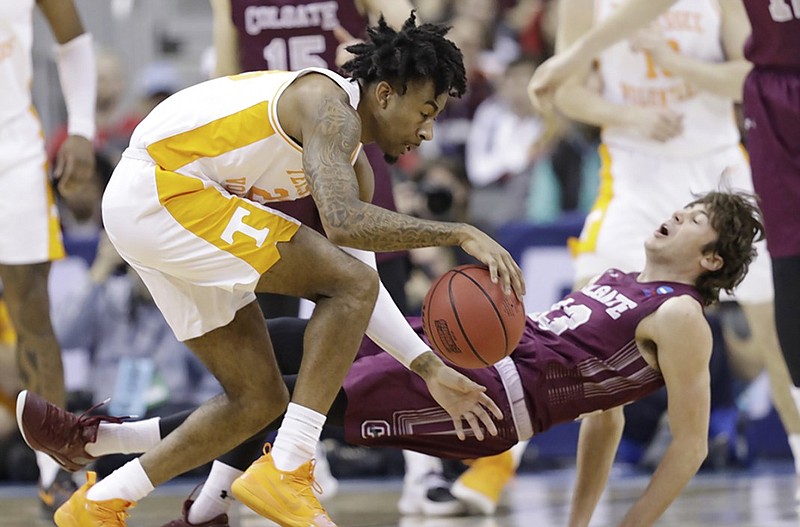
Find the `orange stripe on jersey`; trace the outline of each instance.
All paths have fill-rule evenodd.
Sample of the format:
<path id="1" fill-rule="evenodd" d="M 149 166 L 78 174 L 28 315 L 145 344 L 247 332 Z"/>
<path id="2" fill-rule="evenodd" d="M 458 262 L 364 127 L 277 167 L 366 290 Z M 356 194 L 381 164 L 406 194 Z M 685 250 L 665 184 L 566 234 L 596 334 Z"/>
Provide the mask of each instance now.
<path id="1" fill-rule="evenodd" d="M 273 135 L 274 131 L 269 121 L 269 101 L 263 101 L 257 104 L 235 113 L 210 122 L 197 128 L 160 140 L 148 146 L 147 151 L 156 163 L 167 170 L 173 171 L 203 157 L 214 157 L 249 145 Z"/>
<path id="2" fill-rule="evenodd" d="M 202 239 L 244 261 L 254 268 L 259 274 L 263 274 L 281 258 L 276 243 L 290 241 L 299 228 L 299 223 L 287 219 L 275 211 L 270 211 L 251 202 L 228 194 L 214 186 L 206 187 L 200 179 L 165 170 L 157 166 L 155 170 L 159 201 L 175 219 L 186 229 Z"/>
<path id="3" fill-rule="evenodd" d="M 601 160 L 601 167 L 599 172 L 600 180 L 598 195 L 592 208 L 587 217 L 589 218 L 580 239 L 572 237 L 568 241 L 568 246 L 574 258 L 582 253 L 595 252 L 600 230 L 608 208 L 613 196 L 613 176 L 611 170 L 611 157 L 607 145 L 601 144 L 598 150 Z"/>

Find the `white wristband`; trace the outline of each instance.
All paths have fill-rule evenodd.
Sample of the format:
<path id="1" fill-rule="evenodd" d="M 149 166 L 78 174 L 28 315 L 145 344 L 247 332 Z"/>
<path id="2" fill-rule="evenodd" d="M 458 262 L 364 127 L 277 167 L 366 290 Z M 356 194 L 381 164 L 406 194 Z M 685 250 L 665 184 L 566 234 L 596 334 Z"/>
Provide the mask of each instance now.
<path id="1" fill-rule="evenodd" d="M 367 328 L 366 333 L 376 344 L 408 368 L 415 359 L 431 349 L 417 334 L 410 325 L 381 282 L 377 300 Z M 346 252 L 375 269 L 377 267 L 374 253 L 347 247 L 340 247 Z"/>
<path id="2" fill-rule="evenodd" d="M 84 33 L 69 41 L 56 47 L 56 62 L 68 115 L 68 135 L 81 135 L 90 140 L 94 140 L 96 127 L 95 120 L 95 111 L 97 87 L 97 78 L 96 65 L 91 34 Z"/>

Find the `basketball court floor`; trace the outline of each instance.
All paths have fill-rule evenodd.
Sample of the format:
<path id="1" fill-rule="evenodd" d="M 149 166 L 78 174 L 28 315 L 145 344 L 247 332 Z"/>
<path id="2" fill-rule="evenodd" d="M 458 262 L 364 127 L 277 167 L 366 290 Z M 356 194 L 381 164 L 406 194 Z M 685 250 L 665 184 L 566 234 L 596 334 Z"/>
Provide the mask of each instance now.
<path id="1" fill-rule="evenodd" d="M 473 517 L 438 519 L 411 517 L 401 518 L 395 510 L 401 487 L 401 480 L 346 480 L 341 482 L 339 494 L 328 503 L 328 510 L 341 527 L 566 527 L 573 470 L 561 470 L 520 475 L 508 489 L 503 506 L 494 518 Z M 800 527 L 795 499 L 795 478 L 793 468 L 789 462 L 760 464 L 749 470 L 698 475 L 678 500 L 656 525 L 662 527 Z M 158 527 L 175 518 L 185 497 L 196 483 L 183 481 L 160 488 L 133 510 L 127 524 L 132 527 Z M 648 478 L 639 474 L 634 475 L 618 469 L 613 475 L 607 492 L 595 515 L 592 527 L 611 527 L 617 525 L 626 510 L 647 484 Z M 0 527 L 35 527 L 53 525 L 40 514 L 34 486 L 1 486 L 0 491 Z M 231 523 L 231 527 L 266 527 L 272 524 L 248 512 L 236 508 Z"/>

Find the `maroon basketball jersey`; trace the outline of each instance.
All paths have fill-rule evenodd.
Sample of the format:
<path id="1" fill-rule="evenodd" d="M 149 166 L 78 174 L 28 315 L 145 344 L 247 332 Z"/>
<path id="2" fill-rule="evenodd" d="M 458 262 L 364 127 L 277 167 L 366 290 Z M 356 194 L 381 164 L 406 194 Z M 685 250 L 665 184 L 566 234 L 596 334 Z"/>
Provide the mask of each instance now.
<path id="1" fill-rule="evenodd" d="M 309 67 L 321 67 L 336 71 L 335 56 L 339 43 L 333 33 L 334 27 L 341 26 L 355 37 L 363 37 L 368 20 L 358 11 L 354 1 L 318 0 L 231 0 L 232 20 L 238 31 L 240 62 L 243 71 L 260 70 L 297 70 Z"/>
<path id="2" fill-rule="evenodd" d="M 699 293 L 692 286 L 671 282 L 637 283 L 638 273 L 625 273 L 612 269 L 603 274 L 595 283 L 569 295 L 546 312 L 528 319 L 522 341 L 512 356 L 516 364 L 526 393 L 534 429 L 538 433 L 556 424 L 572 420 L 600 409 L 607 409 L 634 401 L 664 385 L 662 375 L 647 364 L 637 348 L 635 334 L 639 322 L 652 313 L 666 300 L 681 295 L 689 295 L 701 301 Z"/>
<path id="3" fill-rule="evenodd" d="M 745 45 L 745 57 L 756 66 L 796 69 L 800 68 L 800 3 L 796 0 L 743 0 L 752 26 L 752 32 Z"/>

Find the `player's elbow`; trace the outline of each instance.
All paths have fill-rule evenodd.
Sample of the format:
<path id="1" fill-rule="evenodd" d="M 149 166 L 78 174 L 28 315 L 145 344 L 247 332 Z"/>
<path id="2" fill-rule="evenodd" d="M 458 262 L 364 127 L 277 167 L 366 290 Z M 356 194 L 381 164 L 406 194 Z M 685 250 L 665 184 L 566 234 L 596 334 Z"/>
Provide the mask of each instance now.
<path id="1" fill-rule="evenodd" d="M 348 247 L 363 248 L 358 246 L 354 226 L 358 221 L 361 214 L 357 207 L 361 206 L 361 202 L 354 204 L 348 204 L 346 203 L 336 207 L 319 207 L 320 216 L 327 238 L 336 245 Z"/>
<path id="2" fill-rule="evenodd" d="M 708 441 L 705 435 L 701 436 L 697 435 L 690 438 L 686 438 L 682 440 L 678 440 L 680 452 L 681 452 L 688 466 L 690 466 L 694 471 L 698 470 L 708 455 Z"/>

